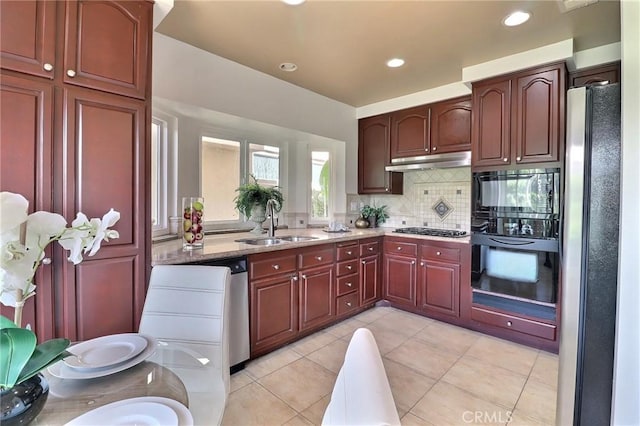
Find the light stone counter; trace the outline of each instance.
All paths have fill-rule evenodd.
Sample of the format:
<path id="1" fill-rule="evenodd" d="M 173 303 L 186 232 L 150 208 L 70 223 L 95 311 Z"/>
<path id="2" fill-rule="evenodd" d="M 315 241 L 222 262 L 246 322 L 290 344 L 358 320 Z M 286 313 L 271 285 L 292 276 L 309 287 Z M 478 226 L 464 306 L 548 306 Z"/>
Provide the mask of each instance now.
<path id="1" fill-rule="evenodd" d="M 276 238 L 291 235 L 316 237 L 317 239 L 300 242 L 285 242 L 271 246 L 257 246 L 235 241 L 240 239 L 257 238 L 263 238 L 267 235 L 257 236 L 249 232 L 209 235 L 205 236 L 203 248 L 192 250 L 183 250 L 181 238 L 163 242 L 154 243 L 152 247 L 152 265 L 167 264 L 177 264 L 241 256 L 258 253 L 311 246 L 328 243 L 333 243 L 387 235 L 397 237 L 428 240 L 455 242 L 469 244 L 470 237 L 454 238 L 432 237 L 393 233 L 393 228 L 377 228 L 361 229 L 353 228 L 350 232 L 330 233 L 326 232 L 321 229 L 285 229 L 276 231 Z"/>

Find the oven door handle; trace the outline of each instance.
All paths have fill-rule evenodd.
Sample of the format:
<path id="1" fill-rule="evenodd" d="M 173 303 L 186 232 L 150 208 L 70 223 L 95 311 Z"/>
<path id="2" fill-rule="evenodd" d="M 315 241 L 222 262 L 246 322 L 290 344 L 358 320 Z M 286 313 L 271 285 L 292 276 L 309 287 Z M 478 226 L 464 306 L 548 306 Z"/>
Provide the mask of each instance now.
<path id="1" fill-rule="evenodd" d="M 519 241 L 507 240 L 509 241 L 500 240 L 493 238 L 490 237 L 489 240 L 493 241 L 500 244 L 514 246 L 524 246 L 534 244 L 534 242 L 532 241 Z"/>

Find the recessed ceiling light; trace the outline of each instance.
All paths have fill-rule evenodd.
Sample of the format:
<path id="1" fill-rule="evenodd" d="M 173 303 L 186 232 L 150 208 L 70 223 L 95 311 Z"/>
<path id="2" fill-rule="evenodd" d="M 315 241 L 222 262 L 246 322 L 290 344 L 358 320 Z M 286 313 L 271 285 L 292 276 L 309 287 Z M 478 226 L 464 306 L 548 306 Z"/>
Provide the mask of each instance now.
<path id="1" fill-rule="evenodd" d="M 283 71 L 290 72 L 297 70 L 297 65 L 293 63 L 287 62 L 279 64 L 279 68 Z"/>
<path id="2" fill-rule="evenodd" d="M 282 0 L 282 2 L 287 3 L 285 4 L 296 6 L 294 5 L 299 5 L 305 2 L 305 0 Z"/>
<path id="3" fill-rule="evenodd" d="M 394 58 L 392 59 L 391 59 L 386 63 L 388 67 L 395 68 L 404 65 L 405 61 L 402 59 L 398 58 Z"/>
<path id="4" fill-rule="evenodd" d="M 516 11 L 506 16 L 502 23 L 507 26 L 517 26 L 522 24 L 529 20 L 530 16 L 530 13 L 523 11 Z"/>

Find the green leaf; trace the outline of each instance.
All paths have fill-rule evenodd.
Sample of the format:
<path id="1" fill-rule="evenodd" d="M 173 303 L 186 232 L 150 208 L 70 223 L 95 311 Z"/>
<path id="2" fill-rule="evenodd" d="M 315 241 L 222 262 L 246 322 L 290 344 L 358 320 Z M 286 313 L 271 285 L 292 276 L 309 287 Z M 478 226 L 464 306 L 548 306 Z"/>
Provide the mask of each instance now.
<path id="1" fill-rule="evenodd" d="M 36 346 L 36 335 L 31 331 L 24 328 L 5 328 L 0 330 L 0 346 L 2 349 L 0 352 L 0 386 L 7 388 L 11 388 L 18 382 L 18 378 L 22 370 L 29 360 Z"/>
<path id="2" fill-rule="evenodd" d="M 46 367 L 51 364 L 58 361 L 64 357 L 70 355 L 65 351 L 71 342 L 67 339 L 58 338 L 46 341 L 36 346 L 34 351 L 27 363 L 22 370 L 17 381 L 19 383 L 33 376 Z"/>
<path id="3" fill-rule="evenodd" d="M 13 328 L 18 328 L 18 326 L 12 321 L 6 317 L 4 316 L 0 316 L 0 329 Z"/>

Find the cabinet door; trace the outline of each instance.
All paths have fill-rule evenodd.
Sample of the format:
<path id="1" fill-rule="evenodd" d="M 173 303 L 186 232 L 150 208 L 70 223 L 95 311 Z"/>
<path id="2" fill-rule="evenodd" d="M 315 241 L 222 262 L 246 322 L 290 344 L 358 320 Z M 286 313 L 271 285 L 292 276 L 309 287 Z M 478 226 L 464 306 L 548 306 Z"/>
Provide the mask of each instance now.
<path id="1" fill-rule="evenodd" d="M 420 263 L 420 271 L 418 303 L 420 308 L 424 309 L 427 312 L 437 312 L 458 317 L 460 313 L 459 304 L 460 268 L 459 264 L 453 264 L 428 261 L 423 259 Z"/>
<path id="2" fill-rule="evenodd" d="M 119 238 L 102 244 L 101 250 L 91 258 L 76 267 L 65 261 L 62 283 L 64 309 L 61 310 L 66 329 L 64 335 L 73 340 L 83 340 L 94 337 L 93 333 L 110 334 L 136 330 L 144 301 L 146 282 L 145 260 L 147 255 L 147 237 L 150 233 L 145 204 L 147 189 L 146 179 L 148 143 L 145 125 L 147 112 L 145 102 L 89 90 L 72 88 L 64 91 L 62 124 L 66 122 L 64 142 L 56 147 L 56 169 L 62 174 L 56 178 L 62 190 L 63 214 L 70 222 L 80 210 L 89 217 L 102 217 L 111 207 L 122 215 L 114 227 L 119 233 Z M 110 323 L 99 312 L 111 315 L 117 312 L 118 321 Z"/>
<path id="3" fill-rule="evenodd" d="M 430 149 L 430 133 L 429 129 L 430 121 L 430 109 L 426 105 L 394 112 L 391 116 L 391 158 L 421 156 L 429 153 Z"/>
<path id="4" fill-rule="evenodd" d="M 586 86 L 594 84 L 612 84 L 620 82 L 620 62 L 590 68 L 570 73 L 569 78 L 569 87 L 577 87 Z"/>
<path id="5" fill-rule="evenodd" d="M 390 161 L 390 148 L 389 144 L 390 124 L 390 118 L 387 114 L 359 120 L 358 162 L 358 193 L 363 194 L 385 193 L 402 194 L 403 184 L 402 173 L 384 171 L 385 167 Z"/>
<path id="6" fill-rule="evenodd" d="M 269 349 L 292 340 L 298 334 L 298 298 L 297 275 L 286 274 L 263 280 L 251 282 L 250 308 L 251 316 L 251 357 L 259 355 L 268 351 Z"/>
<path id="7" fill-rule="evenodd" d="M 18 193 L 24 196 L 29 202 L 30 213 L 36 210 L 52 211 L 52 163 L 53 88 L 47 80 L 32 80 L 2 74 L 0 82 L 0 169 L 0 190 Z M 23 311 L 23 325 L 30 324 L 41 340 L 54 337 L 52 265 L 40 265 L 34 279 L 37 286 L 36 296 L 28 300 Z M 1 305 L 2 314 L 13 319 L 13 309 Z M 51 247 L 48 247 L 46 255 L 51 258 Z"/>
<path id="8" fill-rule="evenodd" d="M 511 83 L 509 79 L 498 81 L 492 80 L 488 82 L 474 84 L 472 96 L 473 101 L 472 152 L 472 166 L 484 166 L 507 165 L 511 163 L 510 136 L 510 126 L 511 114 L 510 110 L 511 96 Z"/>
<path id="9" fill-rule="evenodd" d="M 534 72 L 520 74 L 513 79 L 513 91 L 512 112 L 514 121 L 512 125 L 512 142 L 515 148 L 516 158 L 516 163 L 521 164 L 544 162 L 556 162 L 560 160 L 561 119 L 560 115 L 561 107 L 561 103 L 564 99 L 564 64 Z"/>
<path id="10" fill-rule="evenodd" d="M 335 315 L 335 291 L 333 265 L 306 270 L 299 273 L 300 290 L 300 330 L 304 330 L 322 325 L 332 320 Z"/>
<path id="11" fill-rule="evenodd" d="M 385 299 L 400 304 L 412 306 L 416 306 L 416 258 L 397 256 L 385 254 L 384 275 L 385 295 Z"/>
<path id="12" fill-rule="evenodd" d="M 430 141 L 432 154 L 466 151 L 471 150 L 471 116 L 472 106 L 471 97 L 466 97 L 462 99 L 458 99 L 436 103 L 431 106 L 431 126 L 430 130 L 431 134 Z"/>
<path id="13" fill-rule="evenodd" d="M 360 299 L 360 305 L 363 306 L 367 304 L 373 303 L 381 299 L 380 255 L 374 255 L 364 258 L 362 258 L 360 262 Z"/>
<path id="14" fill-rule="evenodd" d="M 144 1 L 106 1 L 72 0 L 67 2 L 65 20 L 64 61 L 64 82 L 114 93 L 144 99 L 147 91 L 147 69 L 149 65 L 151 34 L 151 12 L 153 3 Z"/>
<path id="15" fill-rule="evenodd" d="M 56 18 L 56 1 L 49 1 L 20 0 L 21 1 L 0 1 L 0 63 L 2 68 L 53 79 L 55 62 Z"/>

